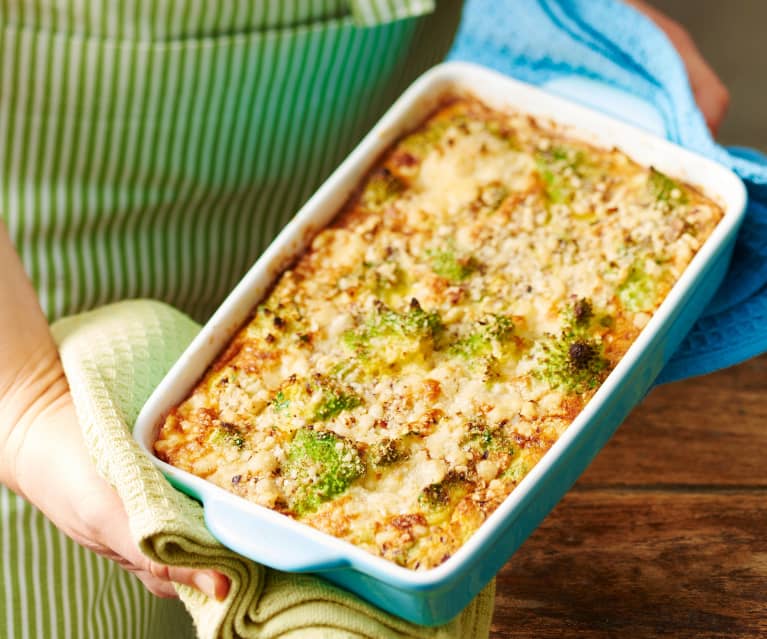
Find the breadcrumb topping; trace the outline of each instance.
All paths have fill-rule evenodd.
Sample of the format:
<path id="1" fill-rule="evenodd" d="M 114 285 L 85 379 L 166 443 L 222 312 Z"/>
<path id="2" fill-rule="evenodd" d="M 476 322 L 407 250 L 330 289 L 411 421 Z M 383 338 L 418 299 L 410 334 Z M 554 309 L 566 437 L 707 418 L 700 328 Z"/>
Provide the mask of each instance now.
<path id="1" fill-rule="evenodd" d="M 452 555 L 513 490 L 574 419 L 631 344 L 720 219 L 723 211 L 695 189 L 651 168 L 640 167 L 618 150 L 603 150 L 563 136 L 526 115 L 493 111 L 471 98 L 455 98 L 387 152 L 336 219 L 277 283 L 190 395 L 167 417 L 154 448 L 160 458 L 256 503 L 282 512 L 412 570 L 435 567 Z"/>

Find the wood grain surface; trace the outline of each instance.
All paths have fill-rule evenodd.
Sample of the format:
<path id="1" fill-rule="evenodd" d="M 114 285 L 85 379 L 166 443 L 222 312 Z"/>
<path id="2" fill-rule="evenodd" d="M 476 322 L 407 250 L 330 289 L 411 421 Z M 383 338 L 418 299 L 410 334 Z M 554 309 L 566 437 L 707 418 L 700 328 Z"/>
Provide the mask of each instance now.
<path id="1" fill-rule="evenodd" d="M 698 638 L 767 637 L 767 355 L 728 370 L 656 388 L 626 421 L 573 488 L 498 575 L 495 615 L 491 634 L 493 638 L 615 638 L 636 639 L 662 637 Z"/>

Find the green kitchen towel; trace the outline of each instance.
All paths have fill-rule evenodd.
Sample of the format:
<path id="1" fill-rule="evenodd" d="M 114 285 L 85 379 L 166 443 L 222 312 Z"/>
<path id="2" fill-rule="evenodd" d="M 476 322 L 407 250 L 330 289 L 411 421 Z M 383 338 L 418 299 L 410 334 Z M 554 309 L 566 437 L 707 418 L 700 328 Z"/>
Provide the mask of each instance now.
<path id="1" fill-rule="evenodd" d="M 188 587 L 178 586 L 179 595 L 193 618 L 201 639 L 333 637 L 383 639 L 395 638 L 480 639 L 488 636 L 494 598 L 494 581 L 452 622 L 437 628 L 425 628 L 397 619 L 339 588 L 312 576 L 287 574 L 267 569 L 221 546 L 205 528 L 201 505 L 172 488 L 134 441 L 130 430 L 145 400 L 198 331 L 200 326 L 181 313 L 160 302 L 140 300 L 118 303 L 55 322 L 53 329 L 87 446 L 100 473 L 116 488 L 127 510 L 134 539 L 146 556 L 161 563 L 219 570 L 231 579 L 230 593 L 224 602 L 215 601 Z"/>

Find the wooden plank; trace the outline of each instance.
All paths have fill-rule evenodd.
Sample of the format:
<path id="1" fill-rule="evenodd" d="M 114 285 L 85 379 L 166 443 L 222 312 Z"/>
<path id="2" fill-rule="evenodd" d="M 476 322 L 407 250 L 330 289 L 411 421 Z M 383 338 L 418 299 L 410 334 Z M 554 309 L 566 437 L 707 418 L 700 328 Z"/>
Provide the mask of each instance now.
<path id="1" fill-rule="evenodd" d="M 656 389 L 625 423 L 573 489 L 499 574 L 492 638 L 496 639 L 566 637 L 639 639 L 661 637 L 748 638 L 767 637 L 767 379 L 767 355 L 726 371 Z"/>
<path id="2" fill-rule="evenodd" d="M 565 637 L 623 637 L 634 639 L 662 637 L 766 637 L 767 629 L 767 491 L 760 488 L 747 491 L 725 490 L 697 494 L 647 490 L 583 490 L 570 493 L 499 574 L 494 622 L 491 636 L 495 639 Z"/>
<path id="3" fill-rule="evenodd" d="M 581 484 L 635 485 L 640 484 L 734 485 L 767 486 L 767 354 L 729 370 L 656 388 L 632 414 L 594 461 L 581 480 Z"/>

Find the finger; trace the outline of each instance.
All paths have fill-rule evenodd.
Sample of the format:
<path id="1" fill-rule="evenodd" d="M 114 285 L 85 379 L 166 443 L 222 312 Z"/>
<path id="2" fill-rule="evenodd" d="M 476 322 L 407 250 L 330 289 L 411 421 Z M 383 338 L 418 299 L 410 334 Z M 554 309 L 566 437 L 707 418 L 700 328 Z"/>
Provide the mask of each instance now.
<path id="1" fill-rule="evenodd" d="M 729 93 L 722 81 L 700 52 L 694 41 L 685 30 L 680 29 L 673 40 L 683 60 L 696 101 L 710 129 L 715 133 L 725 117 L 729 104 Z"/>
<path id="2" fill-rule="evenodd" d="M 156 596 L 163 598 L 178 598 L 178 594 L 172 583 L 159 579 L 147 571 L 131 571 L 143 584 L 150 592 Z"/>
<path id="3" fill-rule="evenodd" d="M 692 39 L 686 31 L 682 30 L 673 40 L 683 60 L 696 102 L 714 136 L 725 116 L 729 105 L 729 93 L 717 74 L 704 58 Z"/>
<path id="4" fill-rule="evenodd" d="M 219 600 L 225 599 L 229 591 L 230 585 L 229 580 L 222 574 L 212 570 L 204 570 L 165 565 L 150 561 L 149 569 L 151 573 L 158 578 L 165 580 L 187 585 L 197 589 L 209 597 Z"/>
<path id="5" fill-rule="evenodd" d="M 187 585 L 197 589 L 209 597 L 221 600 L 227 596 L 230 585 L 227 577 L 213 570 L 203 570 L 184 567 L 170 566 L 152 561 L 141 552 L 130 534 L 128 518 L 123 506 L 117 494 L 112 491 L 111 496 L 104 496 L 104 505 L 111 513 L 107 537 L 101 540 L 102 544 L 107 546 L 127 562 L 142 571 L 151 575 L 155 579 L 167 584 L 174 582 Z"/>
<path id="6" fill-rule="evenodd" d="M 98 475 L 87 454 L 71 402 L 61 408 L 55 422 L 40 422 L 40 426 L 55 424 L 56 428 L 50 428 L 37 437 L 52 444 L 40 451 L 39 447 L 28 449 L 38 453 L 26 466 L 34 469 L 43 465 L 54 469 L 66 460 L 65 467 L 59 475 L 65 480 L 51 486 L 40 482 L 41 473 L 32 473 L 27 479 L 27 485 L 36 498 L 34 502 L 53 523 L 81 545 L 117 562 L 126 569 L 141 575 L 152 591 L 164 596 L 174 596 L 170 582 L 175 581 L 198 589 L 208 596 L 219 599 L 225 598 L 229 589 L 229 580 L 216 571 L 169 567 L 152 562 L 140 551 L 131 534 L 129 520 L 122 502 L 115 489 Z"/>
<path id="7" fill-rule="evenodd" d="M 113 559 L 118 558 L 120 564 L 136 573 L 144 573 L 152 577 L 152 583 L 164 583 L 161 596 L 175 596 L 175 590 L 169 585 L 171 581 L 195 588 L 209 597 L 219 600 L 225 599 L 229 591 L 229 580 L 219 572 L 174 566 L 168 566 L 152 561 L 139 550 L 130 533 L 130 524 L 122 502 L 114 490 L 104 482 L 104 489 L 97 491 L 84 507 L 92 529 L 90 547 L 99 546 L 109 550 L 100 550 L 101 554 L 108 556 Z M 160 587 L 152 585 L 152 593 Z"/>
<path id="8" fill-rule="evenodd" d="M 175 582 L 192 586 L 210 597 L 220 601 L 224 600 L 228 595 L 230 588 L 230 583 L 227 577 L 218 572 L 211 570 L 203 570 L 178 567 L 170 567 L 169 571 L 170 579 Z"/>
<path id="9" fill-rule="evenodd" d="M 707 124 L 715 135 L 722 123 L 728 110 L 730 99 L 729 93 L 711 67 L 701 58 L 696 68 L 689 71 L 691 80 L 691 84 L 697 103 L 703 114 Z"/>
<path id="10" fill-rule="evenodd" d="M 203 570 L 184 567 L 170 566 L 152 561 L 148 558 L 131 542 L 131 546 L 126 546 L 119 542 L 120 550 L 115 550 L 110 553 L 103 553 L 119 563 L 122 567 L 140 576 L 141 581 L 154 593 L 164 597 L 176 597 L 177 593 L 173 587 L 172 582 L 189 586 L 198 590 L 207 596 L 220 601 L 227 597 L 230 587 L 230 582 L 226 576 L 213 570 Z"/>

